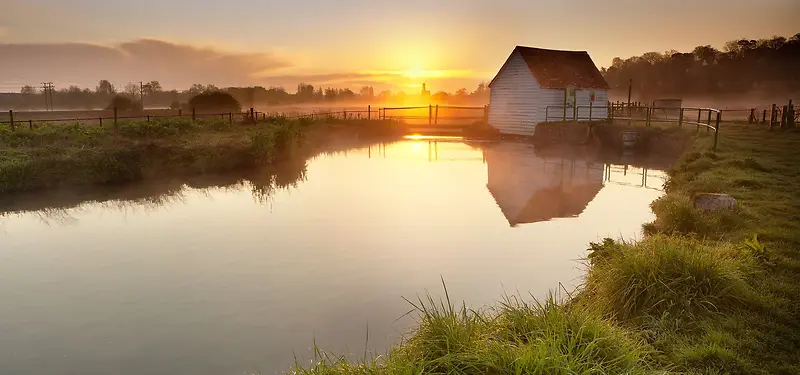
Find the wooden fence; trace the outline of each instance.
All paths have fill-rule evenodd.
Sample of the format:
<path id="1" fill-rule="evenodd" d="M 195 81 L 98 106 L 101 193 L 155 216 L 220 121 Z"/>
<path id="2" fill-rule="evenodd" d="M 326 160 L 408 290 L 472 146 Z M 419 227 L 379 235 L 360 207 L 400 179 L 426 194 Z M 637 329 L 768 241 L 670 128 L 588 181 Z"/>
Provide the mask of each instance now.
<path id="1" fill-rule="evenodd" d="M 607 106 L 547 106 L 545 112 L 545 121 L 608 121 L 612 123 L 616 121 L 624 121 L 631 125 L 642 122 L 646 128 L 656 123 L 674 124 L 679 127 L 695 125 L 698 132 L 704 127 L 707 133 L 714 130 L 714 141 L 713 148 L 716 149 L 722 118 L 722 111 L 714 108 L 633 106 L 626 103 L 622 106 L 608 101 Z M 589 113 L 581 117 L 582 113 Z M 602 108 L 606 111 L 598 111 Z M 694 114 L 697 113 L 696 120 Z M 596 118 L 592 114 L 597 114 Z"/>
<path id="2" fill-rule="evenodd" d="M 66 116 L 71 112 L 62 112 L 55 116 L 47 112 L 16 112 L 9 110 L 6 119 L 0 119 L 0 125 L 4 124 L 9 125 L 12 131 L 21 126 L 32 128 L 34 124 L 45 123 L 72 123 L 105 125 L 110 124 L 117 126 L 120 120 L 143 120 L 148 122 L 160 119 L 176 119 L 185 118 L 194 121 L 202 118 L 227 120 L 231 124 L 235 121 L 265 121 L 269 118 L 306 119 L 390 120 L 413 124 L 424 124 L 435 125 L 458 124 L 485 120 L 488 112 L 488 106 L 474 107 L 442 106 L 436 105 L 409 107 L 374 107 L 370 105 L 365 108 L 355 108 L 331 111 L 293 112 L 259 112 L 251 108 L 245 112 L 210 113 L 193 110 L 188 113 L 178 110 L 160 110 L 137 113 L 122 112 L 115 109 L 102 111 L 76 111 L 73 116 Z"/>

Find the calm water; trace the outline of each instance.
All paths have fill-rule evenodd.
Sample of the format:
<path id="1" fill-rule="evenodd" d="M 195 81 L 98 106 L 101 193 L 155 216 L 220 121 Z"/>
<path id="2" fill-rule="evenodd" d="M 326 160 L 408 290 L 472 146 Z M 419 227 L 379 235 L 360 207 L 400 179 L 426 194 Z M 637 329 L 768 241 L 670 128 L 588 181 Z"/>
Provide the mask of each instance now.
<path id="1" fill-rule="evenodd" d="M 282 373 L 298 358 L 308 358 L 313 342 L 336 353 L 363 355 L 366 346 L 381 354 L 413 324 L 411 317 L 395 321 L 410 308 L 401 297 L 415 298 L 417 294 L 443 295 L 440 278 L 444 278 L 452 298 L 477 308 L 497 301 L 504 293 L 543 296 L 561 283 L 569 290 L 580 284 L 586 243 L 608 237 L 639 238 L 641 224 L 654 218 L 647 205 L 661 194 L 663 172 L 588 161 L 580 155 L 566 157 L 536 151 L 529 145 L 509 143 L 465 143 L 455 140 L 434 143 L 418 138 L 291 162 L 286 173 L 269 172 L 249 182 L 226 181 L 198 184 L 193 188 L 174 183 L 150 184 L 84 197 L 94 201 L 63 203 L 81 198 L 58 196 L 23 204 L 0 217 L 0 374 L 209 374 Z"/>

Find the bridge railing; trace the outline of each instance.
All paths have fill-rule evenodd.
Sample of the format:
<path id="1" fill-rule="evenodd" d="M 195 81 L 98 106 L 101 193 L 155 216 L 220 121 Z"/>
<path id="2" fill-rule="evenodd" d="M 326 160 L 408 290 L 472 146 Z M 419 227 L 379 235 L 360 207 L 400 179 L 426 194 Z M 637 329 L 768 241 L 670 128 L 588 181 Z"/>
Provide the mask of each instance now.
<path id="1" fill-rule="evenodd" d="M 628 125 L 641 124 L 648 127 L 655 123 L 674 124 L 679 127 L 686 125 L 694 125 L 699 133 L 701 127 L 706 129 L 707 133 L 714 130 L 714 139 L 713 148 L 716 149 L 722 117 L 722 110 L 711 108 L 689 107 L 663 107 L 641 106 L 628 106 L 620 107 L 610 104 L 606 106 L 546 106 L 545 111 L 545 118 L 547 122 L 556 121 L 607 121 L 613 123 L 617 121 L 627 121 Z"/>

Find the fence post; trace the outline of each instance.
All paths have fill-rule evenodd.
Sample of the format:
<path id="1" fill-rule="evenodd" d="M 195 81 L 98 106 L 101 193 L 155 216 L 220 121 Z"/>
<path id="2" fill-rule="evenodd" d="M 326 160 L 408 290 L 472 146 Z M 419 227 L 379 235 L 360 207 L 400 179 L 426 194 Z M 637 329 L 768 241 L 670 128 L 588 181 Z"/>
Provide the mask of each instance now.
<path id="1" fill-rule="evenodd" d="M 182 117 L 182 109 L 178 109 L 178 116 L 181 117 Z"/>
<path id="2" fill-rule="evenodd" d="M 254 108 L 251 107 L 250 110 L 250 116 L 251 120 L 255 122 L 256 120 L 255 115 Z"/>
<path id="3" fill-rule="evenodd" d="M 368 121 L 371 120 L 371 105 L 368 105 L 368 114 L 367 119 Z"/>
<path id="4" fill-rule="evenodd" d="M 771 130 L 775 121 L 776 113 L 776 104 L 772 104 L 771 109 L 770 120 L 769 127 Z"/>
<path id="5" fill-rule="evenodd" d="M 702 109 L 698 109 L 697 129 L 695 130 L 699 132 L 699 125 L 702 119 Z"/>
<path id="6" fill-rule="evenodd" d="M 756 118 L 755 115 L 755 108 L 751 108 L 750 115 L 748 119 L 748 124 L 752 124 L 754 123 Z"/>
<path id="7" fill-rule="evenodd" d="M 651 117 L 652 109 L 651 107 L 647 107 L 645 117 L 646 115 L 645 123 L 646 127 L 649 127 L 651 124 Z"/>
<path id="8" fill-rule="evenodd" d="M 682 128 L 683 119 L 684 115 L 684 110 L 685 109 L 681 108 L 679 110 L 679 124 L 678 122 L 679 128 Z"/>
<path id="9" fill-rule="evenodd" d="M 720 111 L 718 112 L 717 112 L 715 128 L 714 142 L 713 149 L 715 150 L 717 149 L 718 137 L 720 128 L 721 116 L 721 111 Z"/>
<path id="10" fill-rule="evenodd" d="M 578 109 L 577 100 L 576 102 L 573 106 L 573 121 L 578 121 Z"/>
<path id="11" fill-rule="evenodd" d="M 789 107 L 790 106 L 786 105 L 781 108 L 783 108 L 781 116 L 780 129 L 784 129 L 788 124 L 788 113 Z"/>
<path id="12" fill-rule="evenodd" d="M 343 120 L 347 120 L 347 112 L 345 109 L 343 112 Z"/>
<path id="13" fill-rule="evenodd" d="M 707 122 L 709 126 L 711 126 L 712 120 L 712 113 L 710 109 L 709 108 L 708 115 L 708 122 Z M 710 130 L 710 128 L 708 127 L 706 127 L 707 131 L 707 134 Z"/>
<path id="14" fill-rule="evenodd" d="M 432 115 L 433 110 L 432 105 L 429 104 L 429 125 L 433 124 L 432 123 L 432 119 L 433 113 Z"/>
<path id="15" fill-rule="evenodd" d="M 591 123 L 592 119 L 592 113 L 593 105 L 593 101 L 590 100 L 589 111 L 589 120 Z"/>
<path id="16" fill-rule="evenodd" d="M 116 106 L 115 106 L 113 110 L 114 118 L 114 127 L 116 128 L 118 125 L 118 110 Z"/>
<path id="17" fill-rule="evenodd" d="M 192 122 L 196 121 L 196 110 L 193 106 L 192 111 Z"/>
<path id="18" fill-rule="evenodd" d="M 150 120 L 150 115 L 147 115 L 147 121 L 149 124 Z"/>
<path id="19" fill-rule="evenodd" d="M 761 123 L 762 125 L 765 124 L 766 124 L 766 115 L 767 111 L 765 108 L 763 111 Z"/>
<path id="20" fill-rule="evenodd" d="M 10 124 L 11 131 L 14 131 L 15 129 L 15 125 L 14 121 L 13 110 L 9 110 Z"/>
<path id="21" fill-rule="evenodd" d="M 29 126 L 29 130 L 32 130 L 32 120 L 30 119 L 28 120 Z"/>
<path id="22" fill-rule="evenodd" d="M 232 112 L 230 112 L 228 113 L 229 125 L 232 125 Z"/>
<path id="23" fill-rule="evenodd" d="M 99 122 L 99 126 L 102 127 L 103 125 L 102 121 L 102 117 L 100 117 L 98 118 Z"/>

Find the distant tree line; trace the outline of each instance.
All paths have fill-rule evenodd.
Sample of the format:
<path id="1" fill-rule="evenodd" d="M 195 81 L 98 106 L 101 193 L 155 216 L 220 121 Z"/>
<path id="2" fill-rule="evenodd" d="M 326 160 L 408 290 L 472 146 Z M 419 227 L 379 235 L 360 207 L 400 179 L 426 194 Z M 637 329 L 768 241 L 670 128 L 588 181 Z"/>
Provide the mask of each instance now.
<path id="1" fill-rule="evenodd" d="M 601 70 L 606 80 L 614 91 L 626 92 L 632 78 L 635 97 L 641 100 L 648 100 L 664 96 L 687 97 L 734 95 L 747 95 L 780 96 L 800 93 L 800 33 L 788 38 L 777 36 L 770 39 L 749 40 L 747 39 L 735 40 L 726 43 L 721 51 L 708 45 L 698 46 L 690 52 L 684 53 L 672 50 L 664 53 L 652 52 L 626 59 L 614 58 L 611 67 Z"/>
<path id="2" fill-rule="evenodd" d="M 183 91 L 173 90 L 164 90 L 158 80 L 145 83 L 128 83 L 120 89 L 108 80 L 100 80 L 94 90 L 74 86 L 53 90 L 52 95 L 52 102 L 55 109 L 91 109 L 117 107 L 129 109 L 154 108 L 183 108 L 194 97 L 202 93 L 217 92 L 224 92 L 231 95 L 244 107 L 254 107 L 260 105 L 303 104 L 321 104 L 357 102 L 362 103 L 391 103 L 395 104 L 429 102 L 433 104 L 443 104 L 488 103 L 488 89 L 486 83 L 481 83 L 474 92 L 470 92 L 465 88 L 459 89 L 455 93 L 439 92 L 428 97 L 422 97 L 418 94 L 408 94 L 402 91 L 394 92 L 387 90 L 376 92 L 372 86 L 362 86 L 357 93 L 348 88 L 318 87 L 305 83 L 298 84 L 295 93 L 289 93 L 284 87 L 275 87 L 265 88 L 261 86 L 220 88 L 213 85 L 195 84 Z M 23 86 L 19 93 L 0 93 L 0 109 L 10 109 L 21 110 L 45 108 L 45 94 L 41 89 L 31 86 Z"/>

